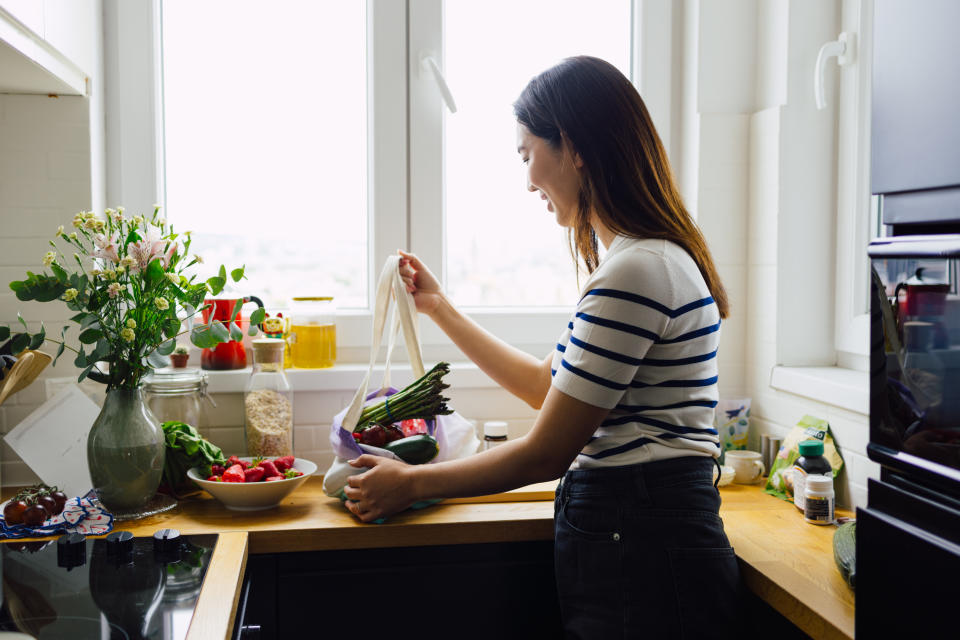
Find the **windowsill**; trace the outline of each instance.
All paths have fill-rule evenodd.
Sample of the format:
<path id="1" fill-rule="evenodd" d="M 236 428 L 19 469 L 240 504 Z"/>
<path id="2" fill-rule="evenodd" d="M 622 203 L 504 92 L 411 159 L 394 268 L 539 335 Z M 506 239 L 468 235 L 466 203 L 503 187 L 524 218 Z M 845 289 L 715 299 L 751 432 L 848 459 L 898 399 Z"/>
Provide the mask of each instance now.
<path id="1" fill-rule="evenodd" d="M 869 414 L 869 382 L 867 372 L 838 367 L 793 367 L 777 366 L 771 371 L 770 387 L 824 403 L 836 406 L 865 415 Z"/>
<path id="2" fill-rule="evenodd" d="M 289 369 L 284 372 L 295 392 L 332 391 L 356 391 L 362 381 L 369 365 L 362 364 L 339 364 L 327 369 Z M 451 371 L 445 378 L 444 382 L 458 388 L 497 388 L 497 384 L 472 363 L 451 363 Z M 238 393 L 243 391 L 251 373 L 250 367 L 241 370 L 219 371 L 205 371 L 208 381 L 208 391 L 212 393 Z M 393 387 L 404 386 L 414 380 L 410 365 L 406 363 L 391 364 L 391 376 Z M 377 365 L 371 378 L 370 391 L 376 390 L 382 379 L 383 365 Z"/>

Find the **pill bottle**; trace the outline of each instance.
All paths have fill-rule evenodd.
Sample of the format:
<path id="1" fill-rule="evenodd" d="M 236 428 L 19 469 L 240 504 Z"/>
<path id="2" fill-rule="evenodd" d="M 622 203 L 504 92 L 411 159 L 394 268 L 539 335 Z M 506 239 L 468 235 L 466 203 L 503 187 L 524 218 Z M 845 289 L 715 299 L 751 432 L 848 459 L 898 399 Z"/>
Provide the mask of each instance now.
<path id="1" fill-rule="evenodd" d="M 823 442 L 815 439 L 801 441 L 798 445 L 800 456 L 794 463 L 793 469 L 794 505 L 803 512 L 805 498 L 804 491 L 805 483 L 808 476 L 817 475 L 827 475 L 832 479 L 832 468 L 829 462 L 823 455 L 824 449 Z"/>
<path id="2" fill-rule="evenodd" d="M 804 517 L 805 521 L 812 524 L 822 525 L 833 524 L 835 517 L 835 496 L 832 476 L 816 475 L 811 475 L 806 478 L 804 498 Z"/>
<path id="3" fill-rule="evenodd" d="M 508 424 L 503 421 L 487 421 L 483 423 L 483 450 L 491 449 L 495 446 L 507 441 L 508 435 Z"/>

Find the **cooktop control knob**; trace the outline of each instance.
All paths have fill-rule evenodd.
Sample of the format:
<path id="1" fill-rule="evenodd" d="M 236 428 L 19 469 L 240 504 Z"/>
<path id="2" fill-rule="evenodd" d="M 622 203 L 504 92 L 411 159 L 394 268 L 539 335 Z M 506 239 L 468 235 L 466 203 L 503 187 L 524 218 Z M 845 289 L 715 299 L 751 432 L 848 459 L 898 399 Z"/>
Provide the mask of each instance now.
<path id="1" fill-rule="evenodd" d="M 155 556 L 160 560 L 169 563 L 177 562 L 180 558 L 181 539 L 180 532 L 176 529 L 161 529 L 154 533 L 153 539 Z"/>
<path id="2" fill-rule="evenodd" d="M 133 549 L 133 534 L 128 531 L 114 531 L 106 537 L 108 555 L 114 556 L 127 555 L 132 553 Z"/>
<path id="3" fill-rule="evenodd" d="M 58 566 L 69 569 L 79 566 L 84 565 L 86 561 L 86 539 L 84 535 L 77 533 L 69 533 L 61 536 L 57 541 L 57 556 Z"/>

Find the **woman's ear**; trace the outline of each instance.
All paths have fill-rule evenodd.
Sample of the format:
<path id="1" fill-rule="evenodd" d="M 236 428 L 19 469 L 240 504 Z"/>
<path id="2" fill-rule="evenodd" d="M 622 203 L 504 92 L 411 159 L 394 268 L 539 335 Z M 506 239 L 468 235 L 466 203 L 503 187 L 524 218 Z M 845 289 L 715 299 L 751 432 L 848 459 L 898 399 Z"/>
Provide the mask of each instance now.
<path id="1" fill-rule="evenodd" d="M 573 162 L 573 166 L 577 169 L 581 169 L 583 166 L 583 161 L 581 156 L 575 149 L 569 139 L 565 134 L 561 133 L 562 142 L 565 153 L 569 154 Z"/>

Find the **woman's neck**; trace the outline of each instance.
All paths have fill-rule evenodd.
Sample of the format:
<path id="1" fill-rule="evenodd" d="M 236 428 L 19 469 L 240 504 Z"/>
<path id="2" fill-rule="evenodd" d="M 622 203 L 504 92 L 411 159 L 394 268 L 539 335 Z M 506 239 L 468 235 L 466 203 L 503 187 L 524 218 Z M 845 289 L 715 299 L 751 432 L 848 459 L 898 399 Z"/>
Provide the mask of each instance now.
<path id="1" fill-rule="evenodd" d="M 591 225 L 599 241 L 601 242 L 605 249 L 609 249 L 610 245 L 616 237 L 616 233 L 611 230 L 600 221 L 598 217 L 594 214 Z"/>

